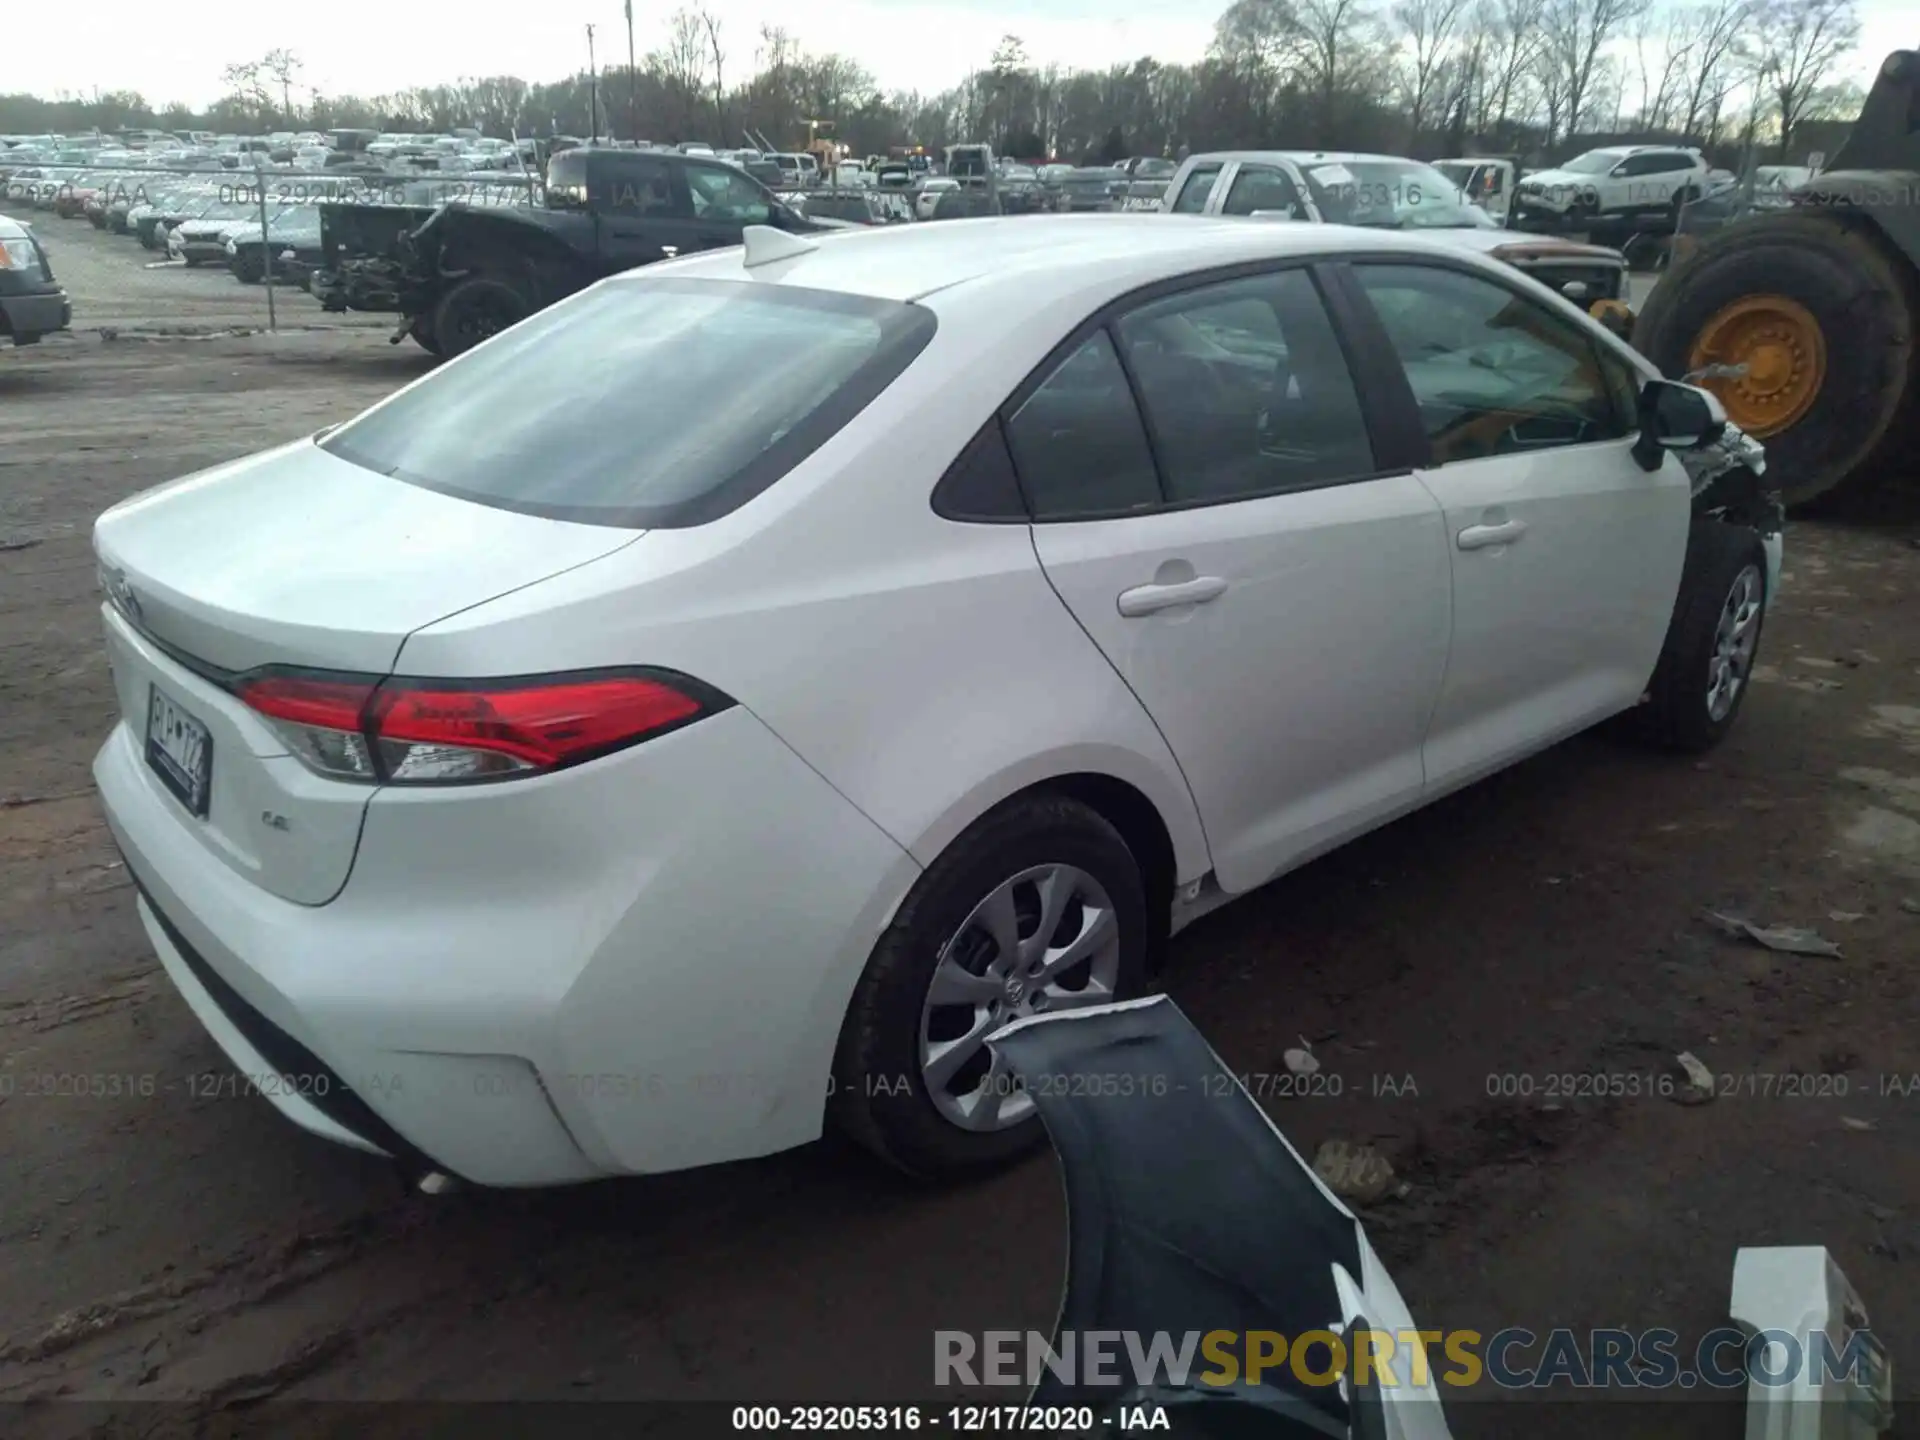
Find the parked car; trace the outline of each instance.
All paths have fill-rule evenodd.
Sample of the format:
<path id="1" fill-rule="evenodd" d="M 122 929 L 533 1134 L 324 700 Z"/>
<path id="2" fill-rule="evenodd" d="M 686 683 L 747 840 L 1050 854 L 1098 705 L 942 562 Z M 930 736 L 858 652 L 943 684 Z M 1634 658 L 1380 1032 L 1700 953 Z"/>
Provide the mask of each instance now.
<path id="1" fill-rule="evenodd" d="M 482 205 L 463 201 L 441 205 L 425 215 L 397 214 L 392 207 L 328 204 L 322 208 L 322 268 L 314 272 L 308 289 L 328 309 L 394 313 L 402 317 L 395 337 L 410 335 L 428 352 L 449 357 L 608 274 L 698 250 L 738 244 L 746 225 L 776 225 L 803 235 L 844 223 L 808 219 L 729 163 L 674 152 L 585 147 L 556 154 L 549 161 L 546 185 L 532 204 Z"/>
<path id="2" fill-rule="evenodd" d="M 242 283 L 258 283 L 266 278 L 270 256 L 275 281 L 305 289 L 308 277 L 322 260 L 320 212 L 316 204 L 291 204 L 272 217 L 265 233 L 256 221 L 227 229 L 224 248 L 229 268 Z"/>
<path id="3" fill-rule="evenodd" d="M 934 218 L 936 208 L 942 196 L 957 193 L 961 187 L 960 180 L 948 177 L 929 177 L 921 182 L 915 193 L 914 202 L 915 219 L 930 220 Z"/>
<path id="4" fill-rule="evenodd" d="M 55 276 L 45 250 L 29 228 L 0 214 L 0 331 L 14 347 L 38 343 L 45 335 L 68 329 L 71 322 L 71 304 Z"/>
<path id="5" fill-rule="evenodd" d="M 1434 167 L 1458 188 L 1467 199 L 1484 210 L 1498 223 L 1504 225 L 1509 222 L 1519 169 L 1516 161 L 1511 158 L 1464 157 L 1434 161 Z"/>
<path id="6" fill-rule="evenodd" d="M 1557 167 L 1529 174 L 1520 181 L 1513 206 L 1517 224 L 1581 232 L 1596 226 L 1633 229 L 1649 223 L 1671 230 L 1682 206 L 1707 193 L 1711 168 L 1698 149 L 1668 146 L 1623 146 L 1590 150 Z"/>
<path id="7" fill-rule="evenodd" d="M 997 1165 L 1044 1142 L 1035 1109 L 984 1045 L 1008 1021 L 1141 994 L 1180 925 L 1345 841 L 1616 714 L 1657 745 L 1701 751 L 1728 733 L 1745 697 L 1781 559 L 1777 499 L 1709 394 L 1672 381 L 1573 306 L 1485 256 L 1395 231 L 1118 216 L 1017 218 L 804 235 L 752 227 L 742 245 L 611 277 L 525 320 L 340 426 L 120 502 L 94 528 L 118 717 L 93 771 L 163 969 L 242 1074 L 292 1077 L 260 1092 L 312 1133 L 393 1157 L 423 1181 L 538 1185 L 728 1161 L 811 1141 L 828 1119 L 909 1172 L 944 1177 Z M 1719 456 L 1725 473 L 1698 489 L 1689 467 Z"/>
<path id="8" fill-rule="evenodd" d="M 1097 212 L 1118 210 L 1124 198 L 1128 182 L 1125 176 L 1115 166 L 1076 167 L 1058 181 L 1058 190 L 1064 203 L 1062 208 L 1069 212 Z"/>
<path id="9" fill-rule="evenodd" d="M 230 232 L 258 222 L 259 206 L 255 202 L 243 200 L 215 201 L 194 218 L 184 220 L 169 232 L 168 251 L 171 258 L 183 259 L 188 266 L 223 263 L 227 260 L 226 242 Z"/>
<path id="10" fill-rule="evenodd" d="M 1399 157 L 1311 152 L 1243 151 L 1190 156 L 1166 190 L 1163 206 L 1166 213 L 1207 216 L 1262 216 L 1286 220 L 1354 225 L 1376 230 L 1412 230 L 1502 260 L 1599 315 L 1617 334 L 1627 334 L 1634 318 L 1627 302 L 1627 261 L 1620 251 L 1556 237 L 1516 234 L 1499 226 L 1434 167 Z"/>

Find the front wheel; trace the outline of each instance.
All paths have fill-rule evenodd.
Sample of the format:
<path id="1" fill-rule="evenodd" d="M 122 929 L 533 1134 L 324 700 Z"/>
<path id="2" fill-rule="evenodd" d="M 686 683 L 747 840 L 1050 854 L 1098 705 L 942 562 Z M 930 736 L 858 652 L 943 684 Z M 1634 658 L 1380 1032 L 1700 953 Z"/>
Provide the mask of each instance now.
<path id="1" fill-rule="evenodd" d="M 1646 702 L 1630 714 L 1638 738 L 1661 748 L 1694 754 L 1717 746 L 1732 727 L 1751 683 L 1765 618 L 1768 559 L 1760 535 L 1747 527 L 1715 521 L 1696 521 L 1691 533 L 1678 598 Z"/>
<path id="2" fill-rule="evenodd" d="M 985 1046 L 986 1037 L 1013 1020 L 1127 998 L 1145 989 L 1149 915 L 1141 868 L 1120 833 L 1100 814 L 1076 800 L 1044 793 L 1011 802 L 976 822 L 925 872 L 874 949 L 845 1019 L 836 1060 L 831 1113 L 844 1132 L 894 1166 L 923 1180 L 956 1178 L 1002 1166 L 1045 1143 L 1032 1099 Z"/>
<path id="3" fill-rule="evenodd" d="M 509 283 L 486 276 L 474 276 L 459 282 L 441 298 L 432 316 L 432 331 L 440 347 L 438 353 L 452 359 L 522 320 L 533 308 L 521 291 Z"/>

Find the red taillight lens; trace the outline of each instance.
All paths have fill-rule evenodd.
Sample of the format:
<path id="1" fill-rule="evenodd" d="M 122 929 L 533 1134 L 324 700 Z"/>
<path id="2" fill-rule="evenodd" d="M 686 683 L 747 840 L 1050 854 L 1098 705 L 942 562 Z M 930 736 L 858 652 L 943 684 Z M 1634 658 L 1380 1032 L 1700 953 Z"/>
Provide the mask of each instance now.
<path id="1" fill-rule="evenodd" d="M 683 691 L 648 677 L 625 676 L 575 680 L 501 689 L 425 685 L 391 680 L 378 691 L 370 718 L 379 741 L 485 750 L 536 768 L 551 768 L 628 744 L 685 722 L 701 713 L 701 703 Z"/>
<path id="2" fill-rule="evenodd" d="M 657 736 L 733 703 L 691 678 L 654 670 L 582 673 L 525 680 L 485 682 L 274 674 L 244 679 L 235 687 L 239 698 L 270 721 L 304 763 L 328 776 L 391 783 L 439 783 L 492 779 L 553 770 Z"/>

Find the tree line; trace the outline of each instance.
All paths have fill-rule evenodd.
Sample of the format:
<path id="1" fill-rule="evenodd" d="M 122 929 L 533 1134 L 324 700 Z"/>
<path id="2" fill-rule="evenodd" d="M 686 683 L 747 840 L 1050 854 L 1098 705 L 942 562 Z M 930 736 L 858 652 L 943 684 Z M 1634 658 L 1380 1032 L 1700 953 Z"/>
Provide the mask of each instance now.
<path id="1" fill-rule="evenodd" d="M 305 83 L 300 56 L 284 48 L 225 69 L 226 95 L 203 112 L 121 91 L 80 98 L 0 95 L 0 133 L 112 130 L 133 126 L 242 132 L 353 126 L 422 133 L 473 125 L 490 135 L 570 135 L 738 146 L 759 135 L 781 148 L 829 134 L 860 154 L 986 139 L 1001 153 L 1082 163 L 1232 146 L 1375 150 L 1424 156 L 1492 150 L 1540 161 L 1621 136 L 1693 142 L 1721 154 L 1753 144 L 1786 158 L 1806 149 L 1805 134 L 1857 114 L 1862 92 L 1841 77 L 1860 40 L 1854 0 L 1231 0 L 1197 64 L 1169 64 L 1150 58 L 1094 71 L 1033 64 L 1017 36 L 1004 36 L 983 67 L 943 94 L 884 89 L 867 69 L 842 54 L 810 52 L 775 25 L 742 40 L 698 4 L 672 15 L 663 42 L 631 70 L 623 63 L 545 83 L 498 75 L 368 97 L 325 94 Z"/>

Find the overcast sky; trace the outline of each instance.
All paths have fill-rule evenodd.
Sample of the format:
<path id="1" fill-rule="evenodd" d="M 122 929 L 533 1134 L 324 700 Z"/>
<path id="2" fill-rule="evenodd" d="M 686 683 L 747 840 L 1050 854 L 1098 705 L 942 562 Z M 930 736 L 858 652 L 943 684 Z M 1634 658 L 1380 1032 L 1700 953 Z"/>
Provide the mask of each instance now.
<path id="1" fill-rule="evenodd" d="M 62 30 L 47 12 L 30 25 L 38 41 L 0 45 L 0 92 L 58 93 L 131 88 L 158 105 L 175 100 L 203 106 L 222 95 L 221 69 L 282 46 L 304 61 L 306 84 L 325 93 L 369 95 L 508 72 L 533 81 L 557 78 L 586 65 L 585 25 L 593 23 L 600 64 L 625 64 L 626 36 L 620 0 L 483 0 L 458 6 L 421 0 L 331 0 L 309 8 L 250 0 L 205 0 L 182 7 L 140 0 L 88 0 L 85 29 Z M 782 7 L 767 0 L 709 0 L 706 7 L 721 18 L 729 77 L 750 73 L 762 23 L 780 23 L 808 50 L 845 53 L 872 71 L 884 88 L 938 92 L 985 63 L 1002 33 L 1019 34 L 1034 62 L 1096 68 L 1149 55 L 1169 63 L 1199 59 L 1225 0 L 898 0 L 849 0 Z M 1920 44 L 1920 18 L 1908 0 L 1863 0 L 1864 37 L 1855 72 L 1864 82 L 1888 50 Z M 640 54 L 662 43 L 673 4 L 635 2 L 635 38 Z"/>

